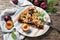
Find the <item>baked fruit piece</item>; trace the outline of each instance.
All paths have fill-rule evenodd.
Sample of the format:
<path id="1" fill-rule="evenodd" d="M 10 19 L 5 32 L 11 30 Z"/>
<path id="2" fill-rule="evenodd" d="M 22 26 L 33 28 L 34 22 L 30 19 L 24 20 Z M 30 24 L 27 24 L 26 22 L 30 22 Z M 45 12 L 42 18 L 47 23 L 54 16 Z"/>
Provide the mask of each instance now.
<path id="1" fill-rule="evenodd" d="M 30 28 L 28 24 L 23 23 L 21 27 L 23 31 L 27 32 L 27 30 L 28 32 Z"/>
<path id="2" fill-rule="evenodd" d="M 29 7 L 21 13 L 18 18 L 18 21 L 28 23 L 32 23 L 32 14 L 37 11 L 35 9 L 37 8 L 33 7 L 35 8 L 32 7 Z"/>
<path id="3" fill-rule="evenodd" d="M 22 23 L 26 23 L 31 25 L 35 25 L 37 27 L 35 28 L 43 29 L 43 23 L 41 21 L 40 17 L 38 16 L 38 12 L 36 8 L 34 7 L 29 7 L 21 13 L 18 18 L 18 21 Z"/>
<path id="4" fill-rule="evenodd" d="M 13 22 L 10 20 L 9 19 L 6 23 L 5 27 L 9 30 L 14 26 Z"/>

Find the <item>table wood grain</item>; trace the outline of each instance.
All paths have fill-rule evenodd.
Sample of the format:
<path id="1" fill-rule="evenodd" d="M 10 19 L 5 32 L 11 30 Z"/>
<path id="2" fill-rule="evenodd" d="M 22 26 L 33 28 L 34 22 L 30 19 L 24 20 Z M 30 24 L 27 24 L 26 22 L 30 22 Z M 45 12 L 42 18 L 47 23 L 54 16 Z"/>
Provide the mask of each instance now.
<path id="1" fill-rule="evenodd" d="M 25 37 L 24 40 L 60 40 L 60 33 L 54 29 L 52 28 L 51 27 L 48 31 L 48 33 L 47 31 L 44 35 L 37 37 L 29 38 L 31 37 Z M 58 9 L 57 13 L 55 13 L 51 15 L 50 16 L 53 22 L 53 26 L 58 27 L 60 27 L 60 0 L 58 0 L 59 4 L 59 5 L 55 7 Z M 0 0 L 0 13 L 7 8 L 14 8 L 16 6 L 13 6 L 10 2 L 10 0 Z M 0 36 L 2 33 L 1 28 L 0 30 Z M 2 40 L 2 37 L 0 37 L 0 40 Z"/>

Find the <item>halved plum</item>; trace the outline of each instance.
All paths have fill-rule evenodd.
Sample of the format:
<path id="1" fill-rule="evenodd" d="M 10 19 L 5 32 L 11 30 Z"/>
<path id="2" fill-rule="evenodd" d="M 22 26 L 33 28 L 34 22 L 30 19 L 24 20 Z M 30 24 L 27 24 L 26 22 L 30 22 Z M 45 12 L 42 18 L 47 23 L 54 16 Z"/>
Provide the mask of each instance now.
<path id="1" fill-rule="evenodd" d="M 18 4 L 18 0 L 12 0 L 13 3 L 17 5 Z"/>
<path id="2" fill-rule="evenodd" d="M 5 21 L 11 20 L 11 17 L 8 15 L 6 15 L 3 17 Z"/>

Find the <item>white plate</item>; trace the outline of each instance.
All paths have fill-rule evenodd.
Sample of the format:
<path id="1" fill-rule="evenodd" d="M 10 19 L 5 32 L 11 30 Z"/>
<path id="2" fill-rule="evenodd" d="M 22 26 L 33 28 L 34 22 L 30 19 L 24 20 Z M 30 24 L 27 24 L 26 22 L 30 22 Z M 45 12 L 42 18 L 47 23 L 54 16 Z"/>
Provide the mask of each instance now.
<path id="1" fill-rule="evenodd" d="M 44 28 L 45 29 L 41 29 L 39 30 L 37 29 L 32 27 L 30 28 L 31 32 L 31 33 L 22 32 L 24 31 L 21 29 L 21 23 L 16 22 L 15 25 L 17 31 L 26 36 L 33 37 L 41 36 L 42 35 L 47 32 L 50 27 L 51 26 L 46 25 L 45 23 Z M 50 18 L 47 12 L 42 9 L 38 7 L 36 7 L 37 10 L 44 13 L 45 14 L 44 19 L 46 22 L 51 22 L 50 19 Z M 22 10 L 20 8 L 15 14 L 16 16 L 16 14 L 18 15 L 14 18 L 17 18 L 19 14 L 21 14 L 22 11 L 23 12 L 27 7 L 28 9 L 28 6 L 26 7 L 21 11 Z"/>
<path id="2" fill-rule="evenodd" d="M 0 24 L 2 32 L 10 32 L 14 30 L 14 26 L 12 29 L 8 30 L 5 26 L 6 23 L 2 17 L 3 15 L 7 15 L 5 13 L 6 11 L 9 12 L 9 9 L 7 9 L 3 11 L 0 15 Z M 13 21 L 13 17 L 11 15 L 12 19 Z"/>

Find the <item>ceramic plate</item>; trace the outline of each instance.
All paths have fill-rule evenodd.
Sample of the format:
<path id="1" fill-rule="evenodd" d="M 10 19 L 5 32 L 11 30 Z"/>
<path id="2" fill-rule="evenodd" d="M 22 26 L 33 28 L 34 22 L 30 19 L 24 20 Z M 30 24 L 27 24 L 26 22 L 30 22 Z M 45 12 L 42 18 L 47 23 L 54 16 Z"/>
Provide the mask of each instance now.
<path id="1" fill-rule="evenodd" d="M 7 11 L 8 12 L 10 11 L 8 10 L 7 9 L 3 11 L 0 15 L 0 25 L 3 33 L 4 32 L 9 32 L 13 31 L 14 27 L 12 27 L 9 31 L 5 26 L 6 22 L 4 21 L 3 16 L 8 14 L 4 13 Z M 13 21 L 13 16 L 11 16 L 11 17 Z"/>
<path id="2" fill-rule="evenodd" d="M 22 30 L 21 25 L 23 23 L 18 23 L 16 20 L 15 26 L 17 31 L 22 34 L 29 37 L 35 37 L 40 36 L 47 32 L 50 27 L 49 25 L 45 24 L 44 23 L 44 28 L 39 30 L 35 28 L 31 27 L 30 28 L 30 33 L 27 33 Z M 36 7 L 37 10 L 44 13 L 45 14 L 44 17 L 44 21 L 47 22 L 51 22 L 50 19 L 50 18 L 47 12 L 42 9 L 43 8 Z M 19 14 L 20 16 L 21 12 L 23 12 L 26 8 L 27 10 L 28 6 L 23 9 L 24 10 L 19 9 L 15 14 L 16 15 L 17 13 L 17 15 L 15 18 L 17 18 Z M 15 20 L 16 19 L 14 19 L 14 20 Z"/>

